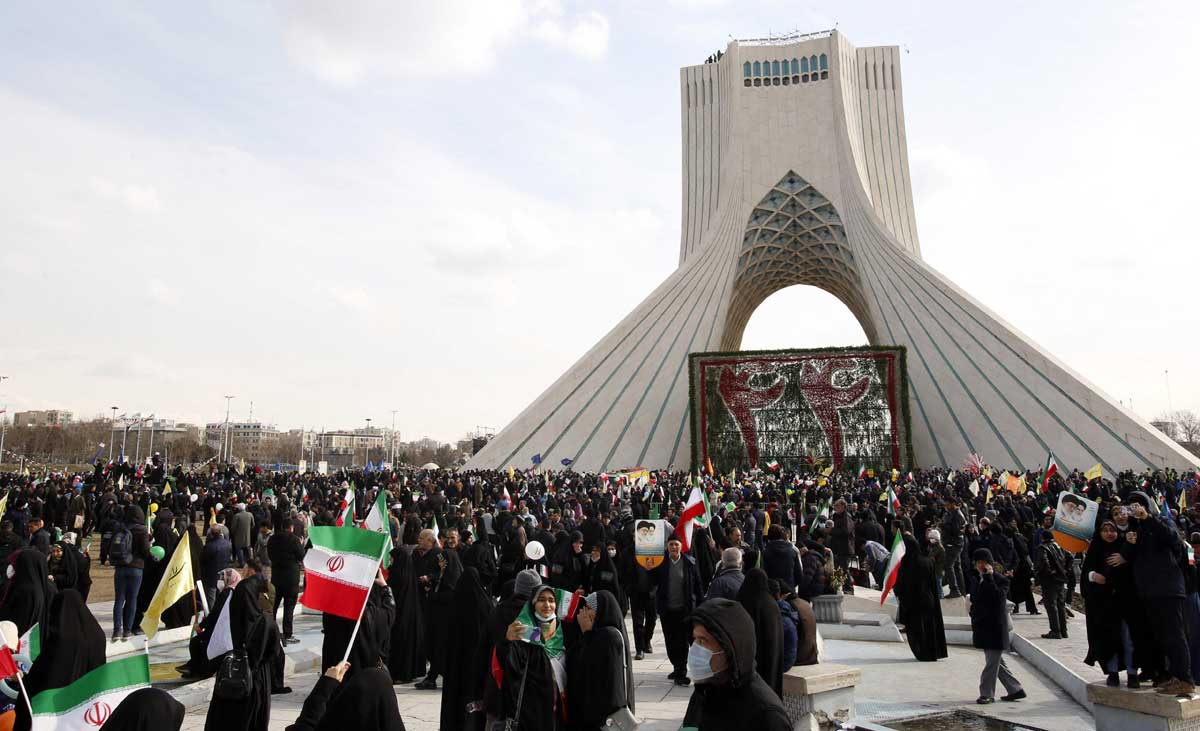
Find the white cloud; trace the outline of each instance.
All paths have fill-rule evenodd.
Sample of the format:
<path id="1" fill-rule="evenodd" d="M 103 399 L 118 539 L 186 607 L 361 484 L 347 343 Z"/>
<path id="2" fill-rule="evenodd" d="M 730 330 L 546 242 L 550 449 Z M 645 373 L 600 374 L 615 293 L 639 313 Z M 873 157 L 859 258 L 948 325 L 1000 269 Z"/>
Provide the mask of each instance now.
<path id="1" fill-rule="evenodd" d="M 156 189 L 152 187 L 129 184 L 120 184 L 104 178 L 96 178 L 91 179 L 91 189 L 100 197 L 104 199 L 117 202 L 136 212 L 153 212 L 160 210 L 160 201 Z"/>
<path id="2" fill-rule="evenodd" d="M 365 287 L 354 285 L 324 284 L 318 287 L 318 292 L 333 302 L 336 306 L 362 314 L 366 314 L 373 309 L 373 298 Z"/>
<path id="3" fill-rule="evenodd" d="M 379 0 L 351 3 L 330 3 L 309 0 L 278 4 L 286 48 L 292 61 L 326 83 L 350 87 L 374 76 L 416 76 L 453 73 L 475 75 L 491 69 L 501 51 L 526 36 L 587 59 L 602 58 L 608 47 L 609 23 L 606 17 L 592 10 L 569 16 L 558 3 L 544 0 L 491 0 L 483 3 L 466 0 L 441 0 L 431 3 L 408 3 Z"/>

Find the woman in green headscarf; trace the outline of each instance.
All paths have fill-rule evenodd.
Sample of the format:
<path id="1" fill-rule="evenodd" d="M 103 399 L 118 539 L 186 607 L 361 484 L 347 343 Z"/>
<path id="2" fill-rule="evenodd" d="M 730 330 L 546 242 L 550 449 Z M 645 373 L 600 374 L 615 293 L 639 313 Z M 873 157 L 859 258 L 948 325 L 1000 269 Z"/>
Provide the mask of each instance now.
<path id="1" fill-rule="evenodd" d="M 559 592 L 546 584 L 534 589 L 518 617 L 508 628 L 505 638 L 510 642 L 500 690 L 502 701 L 502 718 L 514 718 L 521 731 L 553 731 L 565 725 L 566 661 L 565 634 L 559 618 Z"/>

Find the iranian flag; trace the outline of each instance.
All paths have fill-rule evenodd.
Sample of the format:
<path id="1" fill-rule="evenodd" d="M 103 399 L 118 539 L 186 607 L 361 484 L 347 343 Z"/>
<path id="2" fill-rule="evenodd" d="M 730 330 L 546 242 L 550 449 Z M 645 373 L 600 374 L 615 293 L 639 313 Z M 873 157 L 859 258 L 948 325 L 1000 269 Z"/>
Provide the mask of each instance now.
<path id="1" fill-rule="evenodd" d="M 887 492 L 889 503 L 889 515 L 894 516 L 898 514 L 901 506 L 897 495 L 894 489 L 889 486 Z"/>
<path id="2" fill-rule="evenodd" d="M 363 522 L 363 528 L 384 535 L 386 539 L 384 551 L 389 555 L 393 547 L 391 535 L 390 521 L 388 517 L 387 502 L 387 492 L 381 489 L 378 494 L 371 510 Z"/>
<path id="3" fill-rule="evenodd" d="M 906 551 L 903 539 L 902 533 L 898 531 L 895 537 L 887 567 L 885 572 L 883 589 L 880 602 L 882 605 L 890 591 L 892 590 L 896 583 L 898 576 L 900 565 Z"/>
<path id="4" fill-rule="evenodd" d="M 93 670 L 69 685 L 60 688 L 42 691 L 31 699 L 32 731 L 93 731 L 103 726 L 124 698 L 140 688 L 150 687 L 150 674 L 148 656 L 144 651 L 122 659 L 110 661 Z"/>
<path id="5" fill-rule="evenodd" d="M 677 531 L 682 543 L 681 550 L 687 552 L 691 545 L 694 525 L 698 524 L 707 525 L 708 515 L 708 503 L 699 487 L 693 487 L 681 514 Z"/>
<path id="6" fill-rule="evenodd" d="M 19 638 L 16 652 L 28 657 L 31 663 L 36 660 L 40 653 L 41 649 L 40 624 L 36 623 L 23 634 Z"/>
<path id="7" fill-rule="evenodd" d="M 860 463 L 860 466 L 858 472 L 858 479 L 863 480 L 867 479 L 867 469 L 865 465 Z"/>
<path id="8" fill-rule="evenodd" d="M 777 471 L 780 466 L 777 460 L 773 459 L 766 464 L 767 468 L 772 471 Z"/>
<path id="9" fill-rule="evenodd" d="M 304 557 L 306 580 L 305 590 L 299 602 L 307 608 L 354 620 L 358 619 L 375 578 L 387 544 L 387 535 L 354 527 L 316 526 L 308 529 L 312 547 Z"/>
<path id="10" fill-rule="evenodd" d="M 1043 493 L 1048 492 L 1048 486 L 1051 476 L 1059 472 L 1059 467 L 1053 454 L 1054 453 L 1050 453 L 1044 471 L 1043 481 L 1040 490 Z"/>
<path id="11" fill-rule="evenodd" d="M 355 512 L 355 491 L 353 487 L 348 487 L 345 493 L 339 510 L 339 514 L 335 522 L 335 527 L 352 526 Z"/>

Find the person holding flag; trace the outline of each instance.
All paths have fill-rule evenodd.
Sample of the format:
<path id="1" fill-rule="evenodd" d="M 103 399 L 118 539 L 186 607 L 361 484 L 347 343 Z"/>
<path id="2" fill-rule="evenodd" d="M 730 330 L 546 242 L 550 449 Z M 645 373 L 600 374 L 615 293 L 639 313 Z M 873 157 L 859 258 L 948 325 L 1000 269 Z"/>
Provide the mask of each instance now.
<path id="1" fill-rule="evenodd" d="M 917 660 L 924 662 L 931 662 L 948 657 L 938 583 L 933 560 L 922 553 L 917 541 L 912 535 L 898 532 L 887 571 L 885 587 L 894 587 L 895 594 L 899 602 L 898 621 L 906 627 L 906 636 L 910 649 Z M 900 561 L 895 560 L 899 553 Z"/>
<path id="2" fill-rule="evenodd" d="M 272 687 L 272 670 L 282 646 L 274 617 L 264 612 L 259 600 L 260 594 L 265 593 L 265 578 L 256 574 L 241 580 L 231 594 L 224 610 L 228 612 L 225 620 L 233 655 L 224 657 L 223 663 L 243 656 L 252 678 L 250 692 L 246 695 L 223 692 L 218 670 L 218 682 L 214 690 L 205 719 L 205 731 L 269 731 Z"/>

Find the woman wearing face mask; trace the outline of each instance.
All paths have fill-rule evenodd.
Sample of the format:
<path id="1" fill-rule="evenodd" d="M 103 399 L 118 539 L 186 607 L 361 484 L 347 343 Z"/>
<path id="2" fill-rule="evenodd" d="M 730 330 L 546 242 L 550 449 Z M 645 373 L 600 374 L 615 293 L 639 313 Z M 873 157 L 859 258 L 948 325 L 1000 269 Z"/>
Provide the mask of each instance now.
<path id="1" fill-rule="evenodd" d="M 756 671 L 756 643 L 754 622 L 744 608 L 735 601 L 717 598 L 706 601 L 693 612 L 693 640 L 687 659 L 688 677 L 694 682 L 694 690 L 689 702 L 682 725 L 702 731 L 724 731 L 741 728 L 763 731 L 788 731 L 793 728 L 780 699 Z"/>
<path id="2" fill-rule="evenodd" d="M 580 642 L 568 652 L 567 668 L 568 690 L 568 716 L 573 727 L 582 731 L 598 731 L 606 725 L 606 719 L 620 709 L 628 707 L 633 712 L 631 659 L 622 615 L 615 596 L 606 589 L 587 595 L 578 614 L 578 623 L 582 631 Z"/>
<path id="3" fill-rule="evenodd" d="M 218 573 L 216 598 L 209 612 L 199 624 L 196 634 L 189 640 L 189 662 L 177 668 L 183 678 L 191 680 L 208 678 L 216 672 L 220 658 L 209 659 L 208 654 L 208 644 L 220 613 L 242 577 L 236 569 L 228 568 Z"/>
<path id="4" fill-rule="evenodd" d="M 621 587 L 616 566 L 616 555 L 617 551 L 615 542 L 605 546 L 597 545 L 592 548 L 591 559 L 588 565 L 587 577 L 585 583 L 585 590 L 590 593 L 602 591 L 610 592 L 616 600 L 620 611 L 623 617 L 628 609 L 628 602 Z"/>
<path id="5" fill-rule="evenodd" d="M 514 718 L 522 731 L 553 731 L 565 723 L 567 679 L 566 666 L 567 649 L 564 629 L 557 617 L 558 604 L 555 589 L 543 584 L 530 592 L 531 598 L 515 621 L 507 628 L 506 637 L 508 644 L 507 660 L 500 686 L 501 702 L 501 718 Z"/>

